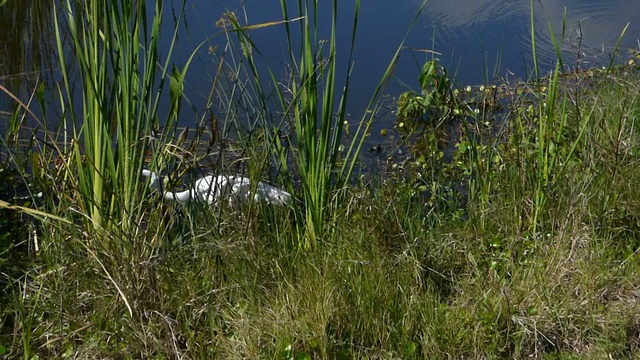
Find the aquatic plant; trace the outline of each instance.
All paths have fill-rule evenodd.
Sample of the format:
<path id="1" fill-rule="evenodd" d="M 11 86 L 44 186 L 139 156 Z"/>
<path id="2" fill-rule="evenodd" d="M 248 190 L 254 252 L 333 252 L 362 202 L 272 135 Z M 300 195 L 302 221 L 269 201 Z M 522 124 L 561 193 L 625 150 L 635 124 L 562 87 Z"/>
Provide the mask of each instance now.
<path id="1" fill-rule="evenodd" d="M 303 206 L 299 211 L 300 245 L 305 248 L 313 248 L 319 239 L 323 239 L 331 227 L 331 217 L 335 216 L 334 209 L 343 202 L 341 192 L 350 180 L 367 134 L 380 106 L 379 98 L 393 72 L 394 67 L 403 48 L 404 41 L 400 44 L 372 94 L 368 107 L 350 134 L 350 141 L 344 138 L 344 124 L 348 122 L 346 112 L 350 90 L 349 86 L 360 10 L 360 0 L 353 1 L 354 10 L 349 41 L 349 53 L 343 61 L 339 59 L 336 51 L 338 39 L 337 33 L 339 9 L 346 5 L 335 0 L 331 4 L 331 22 L 329 39 L 325 41 L 319 37 L 319 6 L 317 0 L 299 0 L 294 6 L 283 0 L 281 6 L 287 37 L 289 71 L 287 80 L 274 78 L 273 71 L 269 74 L 280 109 L 281 118 L 264 117 L 263 127 L 269 128 L 287 123 L 292 130 L 292 141 L 295 147 L 294 155 L 295 173 L 301 178 Z M 235 16 L 228 17 L 236 32 L 249 68 L 251 83 L 262 83 L 262 77 L 254 59 L 256 46 L 252 40 L 249 31 L 253 27 L 241 25 Z M 278 137 L 278 131 L 272 132 L 266 131 L 269 146 L 275 146 L 279 166 L 286 172 L 291 167 L 286 157 L 282 156 L 282 145 Z M 410 29 L 422 12 L 428 1 L 424 1 L 416 13 Z M 342 80 L 338 76 L 340 67 L 347 68 L 346 75 Z M 266 103 L 266 98 L 259 103 Z"/>
<path id="2" fill-rule="evenodd" d="M 69 156 L 67 181 L 73 182 L 81 212 L 87 215 L 86 219 L 95 230 L 109 229 L 115 226 L 126 232 L 134 228 L 139 221 L 140 175 L 153 129 L 159 126 L 158 106 L 169 84 L 170 111 L 162 121 L 165 136 L 170 136 L 175 124 L 182 95 L 182 80 L 190 62 L 185 65 L 183 71 L 170 73 L 172 49 L 178 27 L 163 64 L 159 66 L 158 46 L 163 15 L 163 2 L 156 2 L 154 9 L 150 12 L 145 2 L 122 2 L 100 1 L 83 3 L 63 1 L 60 9 L 54 9 L 59 64 L 67 64 L 70 56 L 77 62 L 81 89 L 79 103 L 73 80 L 66 67 L 61 66 L 62 82 L 59 92 L 60 105 L 66 117 L 63 121 L 70 129 L 71 139 L 60 152 Z M 67 32 L 73 42 L 68 49 L 62 41 Z"/>
<path id="3" fill-rule="evenodd" d="M 345 187 L 336 174 L 328 185 L 329 203 L 315 237 L 314 251 L 291 251 L 305 246 L 306 197 L 296 210 L 302 215 L 292 221 L 279 207 L 252 205 L 255 212 L 197 211 L 148 198 L 148 187 L 139 180 L 138 207 L 131 216 L 140 222 L 120 225 L 114 212 L 105 211 L 100 228 L 91 221 L 91 204 L 81 197 L 96 197 L 77 186 L 76 171 L 89 178 L 96 160 L 75 155 L 61 158 L 61 167 L 40 166 L 33 172 L 55 178 L 61 170 L 71 179 L 55 183 L 61 191 L 46 192 L 44 209 L 69 219 L 67 223 L 43 217 L 35 233 L 22 234 L 39 247 L 29 251 L 28 274 L 18 279 L 11 278 L 0 309 L 0 355 L 9 358 L 187 358 L 191 359 L 264 358 L 284 359 L 337 358 L 634 358 L 640 353 L 638 296 L 640 260 L 640 199 L 636 186 L 640 181 L 640 138 L 637 121 L 640 111 L 638 69 L 613 68 L 585 73 L 537 78 L 504 89 L 513 101 L 501 126 L 494 126 L 488 114 L 472 112 L 472 132 L 460 138 L 449 165 L 434 160 L 446 180 L 446 170 L 466 180 L 470 196 L 467 202 L 452 205 L 443 192 L 426 199 L 424 193 L 445 184 L 426 167 L 430 153 L 415 159 L 405 173 L 390 173 Z M 286 149 L 284 121 L 296 119 L 292 109 L 287 116 L 263 117 L 239 143 L 254 154 L 267 154 L 249 165 L 252 186 L 263 163 L 296 151 L 302 138 Z M 121 203 L 111 187 L 121 177 L 109 175 L 103 183 L 105 201 Z M 243 105 L 263 112 L 268 97 L 249 99 L 253 92 L 243 92 Z M 297 95 L 285 92 L 284 101 L 313 105 L 298 84 Z M 257 54 L 257 48 L 248 40 L 236 50 Z M 117 170 L 122 164 L 118 154 L 105 154 L 108 169 L 111 157 Z M 259 86 L 240 75 L 234 86 Z M 334 169 L 339 175 L 344 159 L 339 151 Z M 251 76 L 250 55 L 239 58 Z M 301 193 L 288 178 L 280 174 L 279 180 Z M 296 172 L 298 161 L 283 162 Z M 180 75 L 174 77 L 173 87 L 180 89 Z M 535 203 L 538 191 L 544 191 L 544 200 Z M 249 32 L 252 25 L 244 25 L 239 32 Z"/>

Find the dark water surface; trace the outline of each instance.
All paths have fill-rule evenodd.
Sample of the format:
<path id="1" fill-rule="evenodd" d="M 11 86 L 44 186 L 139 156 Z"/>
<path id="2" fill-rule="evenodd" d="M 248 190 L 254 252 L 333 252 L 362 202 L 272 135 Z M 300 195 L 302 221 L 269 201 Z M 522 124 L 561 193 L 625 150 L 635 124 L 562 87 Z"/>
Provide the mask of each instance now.
<path id="1" fill-rule="evenodd" d="M 428 4 L 407 39 L 401 60 L 394 73 L 396 78 L 388 90 L 394 96 L 410 87 L 415 89 L 420 68 L 426 59 L 430 59 L 434 52 L 441 63 L 447 67 L 457 84 L 476 84 L 485 83 L 510 74 L 520 78 L 526 77 L 532 65 L 531 34 L 530 27 L 531 3 L 527 0 L 431 0 Z M 555 64 L 556 57 L 549 29 L 550 24 L 556 33 L 557 41 L 561 42 L 564 22 L 564 40 L 561 46 L 564 63 L 572 69 L 606 65 L 625 26 L 629 24 L 621 43 L 621 59 L 627 56 L 627 48 L 639 49 L 640 27 L 640 4 L 635 0 L 541 0 L 533 3 L 538 58 L 542 70 L 549 71 Z M 362 2 L 350 96 L 349 112 L 357 118 L 365 108 L 380 78 L 422 4 L 420 0 L 366 0 Z M 282 16 L 279 1 L 273 0 L 218 1 L 194 0 L 189 3 L 186 17 L 188 29 L 184 34 L 190 45 L 199 43 L 204 37 L 219 32 L 214 23 L 226 9 L 234 11 L 251 24 L 281 20 Z M 283 25 L 251 31 L 252 37 L 264 56 L 264 61 L 278 74 L 283 74 L 286 48 L 286 39 Z M 194 93 L 188 94 L 195 104 L 201 103 L 203 96 L 195 93 L 207 94 L 210 84 L 202 79 L 212 78 L 215 70 L 211 64 L 204 61 L 193 65 L 189 80 Z M 346 62 L 354 2 L 341 0 L 339 6 L 341 44 L 338 55 Z M 329 36 L 331 1 L 321 1 L 319 12 L 325 22 L 324 35 Z M 295 10 L 295 1 L 288 1 L 291 5 L 290 16 Z M 392 124 L 377 124 L 377 130 Z M 189 53 L 188 45 L 184 50 L 185 55 Z M 223 40 L 214 38 L 214 42 Z"/>
<path id="2" fill-rule="evenodd" d="M 400 62 L 395 71 L 395 79 L 388 91 L 392 97 L 409 87 L 415 88 L 420 67 L 434 52 L 459 85 L 478 84 L 511 74 L 524 79 L 532 63 L 530 24 L 531 3 L 527 0 L 431 0 L 409 35 Z M 565 64 L 573 68 L 585 68 L 607 64 L 619 36 L 628 23 L 628 29 L 621 43 L 623 49 L 639 49 L 640 27 L 640 5 L 637 0 L 542 0 L 533 2 L 534 20 L 541 69 L 548 71 L 554 64 L 555 57 L 548 23 L 554 28 L 557 38 L 561 41 L 565 11 L 566 19 L 562 48 Z M 46 80 L 50 90 L 58 79 L 56 67 L 52 27 L 52 10 L 41 2 L 10 1 L 0 12 L 0 41 L 3 51 L 0 61 L 0 82 L 16 93 L 27 94 L 29 81 L 15 81 L 16 77 L 35 78 L 33 71 Z M 350 98 L 349 112 L 358 118 L 366 106 L 388 63 L 421 5 L 421 0 L 363 0 L 361 9 Z M 179 34 L 178 51 L 174 60 L 181 67 L 199 43 L 212 36 L 211 44 L 224 48 L 225 40 L 216 24 L 226 10 L 235 11 L 244 24 L 245 15 L 249 24 L 282 20 L 279 0 L 189 0 Z M 208 46 L 203 46 L 187 77 L 186 94 L 192 106 L 185 106 L 180 125 L 194 126 L 199 115 L 204 113 L 216 68 Z M 274 26 L 252 31 L 251 36 L 264 56 L 263 65 L 268 66 L 279 76 L 285 76 L 286 42 L 284 26 Z M 354 1 L 339 0 L 339 33 L 341 37 L 338 56 L 346 61 Z M 163 49 L 167 50 L 180 1 L 165 2 L 166 15 L 163 32 Z M 320 1 L 321 35 L 328 38 L 332 1 Z M 10 102 L 1 94 L 0 111 L 11 111 Z M 294 14 L 297 1 L 288 1 Z M 0 114 L 0 122 L 6 121 L 6 114 Z M 621 60 L 627 55 L 626 50 L 622 50 Z M 46 91 L 52 98 L 56 91 Z M 383 128 L 391 124 L 378 124 Z M 155 1 L 148 1 L 152 8 Z"/>

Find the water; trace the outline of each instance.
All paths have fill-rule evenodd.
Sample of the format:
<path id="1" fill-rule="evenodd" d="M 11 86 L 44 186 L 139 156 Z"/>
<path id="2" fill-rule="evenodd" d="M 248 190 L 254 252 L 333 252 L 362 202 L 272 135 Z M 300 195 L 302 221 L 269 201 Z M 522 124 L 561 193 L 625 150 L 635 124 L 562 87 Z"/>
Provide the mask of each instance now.
<path id="1" fill-rule="evenodd" d="M 520 78 L 525 78 L 532 67 L 530 24 L 531 2 L 524 0 L 431 0 L 409 35 L 392 83 L 388 91 L 393 97 L 405 90 L 417 88 L 417 77 L 424 61 L 435 55 L 449 70 L 457 84 L 474 84 L 487 83 L 512 74 Z M 555 64 L 556 57 L 548 24 L 553 27 L 558 41 L 562 41 L 563 22 L 565 26 L 562 55 L 566 65 L 573 69 L 606 65 L 627 22 L 629 27 L 620 47 L 638 49 L 640 32 L 640 9 L 635 0 L 555 0 L 534 2 L 533 6 L 538 58 L 542 71 L 549 71 Z M 356 118 L 361 115 L 396 49 L 402 40 L 421 4 L 420 0 L 391 1 L 385 0 L 369 0 L 362 3 L 351 87 L 349 112 Z M 186 18 L 195 22 L 198 17 L 204 25 L 202 29 L 191 26 L 187 35 L 192 43 L 198 43 L 204 35 L 216 33 L 215 22 L 226 8 L 243 14 L 244 3 L 249 24 L 280 20 L 282 16 L 278 1 L 212 1 L 197 0 L 191 2 Z M 252 36 L 269 66 L 277 73 L 283 72 L 286 47 L 285 34 L 281 26 L 251 32 Z M 338 52 L 346 62 L 353 9 L 352 1 L 340 1 L 340 14 L 339 34 L 345 34 Z M 196 63 L 188 81 L 197 87 L 200 93 L 207 94 L 209 83 L 197 84 L 203 73 L 211 73 L 213 69 Z M 372 142 L 378 141 L 379 130 L 393 126 L 391 117 L 374 125 Z M 329 15 L 331 2 L 323 1 L 319 13 Z M 192 99 L 198 102 L 198 95 L 190 94 Z"/>
<path id="2" fill-rule="evenodd" d="M 531 67 L 530 2 L 526 0 L 431 0 L 409 35 L 388 92 L 392 97 L 409 88 L 416 89 L 419 70 L 426 59 L 436 56 L 460 85 L 490 82 L 497 78 L 511 76 L 524 78 Z M 638 49 L 640 32 L 640 8 L 635 0 L 542 0 L 533 2 L 534 19 L 540 64 L 543 71 L 551 70 L 555 59 L 548 23 L 553 27 L 560 42 L 566 8 L 566 26 L 562 50 L 565 63 L 572 68 L 583 68 L 607 64 L 617 40 L 628 22 L 627 35 L 621 40 L 621 47 Z M 0 10 L 0 23 L 10 27 L 0 33 L 0 42 L 6 55 L 0 58 L 0 82 L 24 98 L 29 94 L 37 76 L 45 81 L 50 90 L 46 92 L 51 103 L 55 104 L 53 86 L 59 80 L 52 29 L 52 11 L 50 6 L 14 0 Z M 385 69 L 421 4 L 421 0 L 366 0 L 362 4 L 348 111 L 355 119 L 361 115 Z M 235 11 L 242 20 L 246 14 L 249 24 L 282 20 L 279 1 L 253 0 L 189 0 L 181 28 L 175 62 L 179 65 L 184 64 L 197 44 L 221 31 L 214 25 L 227 9 Z M 204 112 L 216 68 L 205 45 L 200 51 L 187 76 L 186 94 L 192 106 L 185 106 L 180 121 L 182 126 L 193 126 Z M 253 40 L 264 56 L 264 65 L 272 68 L 277 76 L 284 76 L 286 44 L 284 26 L 274 26 L 252 31 Z M 345 34 L 340 40 L 338 56 L 346 61 L 354 2 L 340 0 L 339 34 Z M 171 38 L 173 24 L 180 2 L 175 0 L 165 4 L 166 15 L 163 32 L 163 49 L 167 49 Z M 319 12 L 325 14 L 321 34 L 327 37 L 331 1 L 321 1 Z M 0 111 L 11 111 L 11 100 L 0 94 Z M 392 126 L 389 119 L 377 123 L 373 133 Z M 213 36 L 212 45 L 224 46 L 223 36 Z M 0 124 L 6 120 L 6 114 L 0 113 Z"/>

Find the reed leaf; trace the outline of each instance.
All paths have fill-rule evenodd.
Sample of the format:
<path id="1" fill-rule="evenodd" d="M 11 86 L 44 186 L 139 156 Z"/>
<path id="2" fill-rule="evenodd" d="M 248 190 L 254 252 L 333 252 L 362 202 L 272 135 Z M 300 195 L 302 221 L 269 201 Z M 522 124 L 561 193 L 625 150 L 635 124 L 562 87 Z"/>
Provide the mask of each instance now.
<path id="1" fill-rule="evenodd" d="M 157 110 L 168 78 L 174 79 L 170 87 L 172 107 L 163 124 L 165 137 L 172 135 L 180 109 L 182 91 L 176 91 L 181 85 L 189 63 L 181 71 L 175 70 L 171 78 L 169 66 L 179 26 L 176 25 L 164 65 L 159 66 L 158 46 L 163 13 L 163 2 L 156 2 L 149 20 L 146 2 L 100 1 L 81 3 L 68 0 L 61 3 L 63 17 L 59 18 L 57 8 L 54 15 L 59 63 L 66 64 L 69 57 L 75 58 L 79 66 L 79 77 L 82 89 L 79 103 L 67 68 L 62 67 L 62 88 L 60 102 L 71 124 L 74 141 L 71 148 L 72 164 L 77 173 L 68 179 L 74 181 L 82 211 L 88 215 L 88 224 L 95 229 L 117 229 L 126 232 L 134 228 L 140 216 L 140 177 L 152 129 L 159 127 Z M 65 30 L 72 40 L 71 49 L 67 49 L 61 41 Z M 81 109 L 81 115 L 76 114 L 76 109 Z"/>

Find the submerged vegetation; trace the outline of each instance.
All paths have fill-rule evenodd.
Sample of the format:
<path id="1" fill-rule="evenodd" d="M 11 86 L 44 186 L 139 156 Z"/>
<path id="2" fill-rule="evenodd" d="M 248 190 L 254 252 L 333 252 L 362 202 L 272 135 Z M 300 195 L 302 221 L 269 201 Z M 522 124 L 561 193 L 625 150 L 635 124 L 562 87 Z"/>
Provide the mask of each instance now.
<path id="1" fill-rule="evenodd" d="M 538 67 L 527 81 L 511 84 L 504 81 L 476 88 L 456 87 L 436 58 L 427 59 L 418 80 L 419 90 L 399 96 L 395 128 L 407 152 L 380 176 L 354 177 L 361 149 L 379 109 L 381 96 L 403 49 L 400 44 L 355 131 L 344 134 L 350 78 L 339 79 L 339 60 L 350 64 L 351 54 L 336 54 L 338 3 L 333 1 L 331 36 L 324 48 L 317 36 L 319 12 L 316 1 L 281 2 L 284 22 L 247 25 L 231 12 L 218 22 L 229 47 L 210 53 L 218 71 L 212 85 L 209 111 L 217 115 L 202 121 L 194 135 L 176 134 L 188 62 L 180 69 L 157 53 L 163 10 L 161 0 L 150 10 L 141 2 L 80 2 L 66 0 L 53 12 L 59 63 L 77 62 L 82 93 L 78 104 L 70 74 L 63 70 L 60 84 L 53 91 L 67 120 L 39 141 L 31 134 L 29 145 L 2 157 L 1 183 L 25 183 L 19 191 L 1 187 L 0 254 L 0 356 L 11 358 L 353 359 L 526 358 L 567 359 L 636 358 L 640 356 L 640 192 L 636 191 L 640 180 L 640 69 L 633 58 L 625 65 L 578 72 L 565 71 L 561 57 L 549 76 L 538 75 Z M 216 172 L 243 172 L 256 184 L 265 178 L 289 191 L 295 200 L 283 208 L 254 202 L 239 206 L 163 202 L 141 175 L 143 168 L 169 175 L 167 187 L 194 176 L 193 168 L 213 158 Z M 260 69 L 260 52 L 250 35 L 266 26 L 285 26 L 290 66 L 285 80 Z M 38 119 L 30 107 L 46 107 L 42 100 L 33 105 L 15 96 L 18 105 L 10 121 L 14 130 L 29 116 L 46 127 L 50 119 Z M 350 50 L 354 48 L 360 3 L 356 0 Z M 5 149 L 18 132 L 1 140 Z M 170 103 L 166 114 L 159 111 L 161 101 Z"/>

